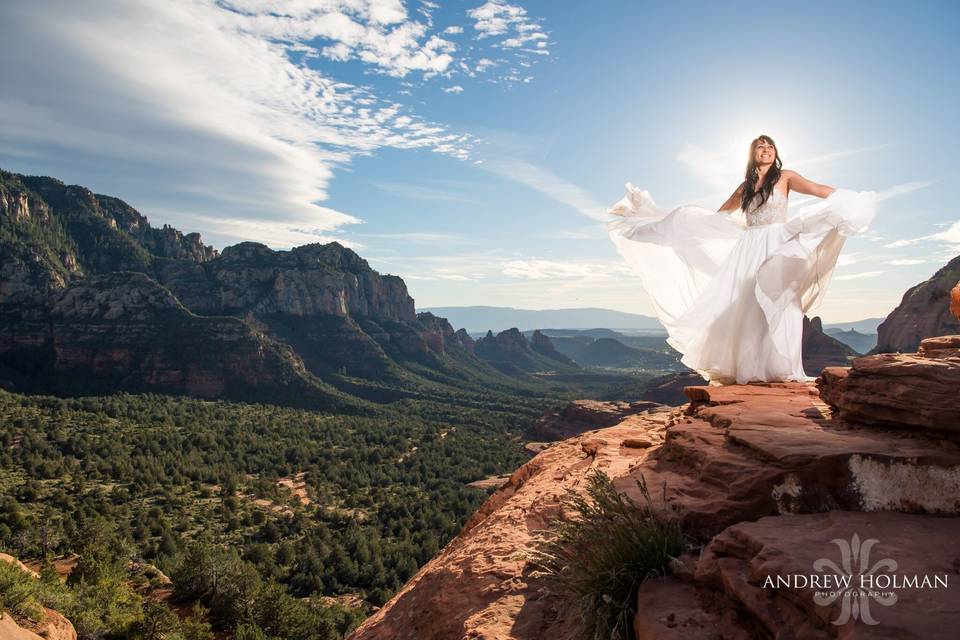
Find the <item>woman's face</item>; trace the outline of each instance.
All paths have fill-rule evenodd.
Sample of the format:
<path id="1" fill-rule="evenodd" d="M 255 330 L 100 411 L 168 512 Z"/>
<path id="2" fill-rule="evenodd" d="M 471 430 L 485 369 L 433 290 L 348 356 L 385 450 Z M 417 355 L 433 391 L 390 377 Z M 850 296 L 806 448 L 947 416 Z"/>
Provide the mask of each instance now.
<path id="1" fill-rule="evenodd" d="M 756 164 L 761 165 L 772 164 L 776 158 L 776 149 L 773 145 L 766 141 L 761 139 L 756 144 L 754 148 L 754 160 Z"/>

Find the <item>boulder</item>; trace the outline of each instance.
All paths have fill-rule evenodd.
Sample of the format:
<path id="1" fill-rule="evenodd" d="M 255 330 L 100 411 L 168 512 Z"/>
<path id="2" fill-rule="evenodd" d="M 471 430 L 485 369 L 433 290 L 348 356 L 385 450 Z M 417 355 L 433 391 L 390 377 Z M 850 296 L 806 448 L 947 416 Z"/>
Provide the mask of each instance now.
<path id="1" fill-rule="evenodd" d="M 960 382 L 960 335 L 929 338 L 922 341 L 917 352 L 912 354 L 890 353 L 867 356 L 854 359 L 850 368 L 826 368 L 816 381 L 822 398 L 847 422 L 912 429 L 929 429 L 960 432 L 960 405 L 956 400 Z"/>
<path id="2" fill-rule="evenodd" d="M 892 311 L 878 328 L 878 345 L 872 353 L 900 352 L 905 353 L 914 352 L 924 338 L 942 335 L 960 334 L 960 317 L 950 309 L 951 293 L 960 279 L 960 255 L 952 260 L 927 280 L 907 290 L 897 308 Z"/>

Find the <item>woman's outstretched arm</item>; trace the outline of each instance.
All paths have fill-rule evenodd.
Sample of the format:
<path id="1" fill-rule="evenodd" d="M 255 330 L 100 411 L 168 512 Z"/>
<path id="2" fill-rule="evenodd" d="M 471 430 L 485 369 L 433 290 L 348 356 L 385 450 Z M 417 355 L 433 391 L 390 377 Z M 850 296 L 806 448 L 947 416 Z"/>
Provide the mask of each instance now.
<path id="1" fill-rule="evenodd" d="M 781 175 L 788 179 L 788 189 L 795 191 L 802 194 L 811 195 L 822 198 L 829 196 L 836 189 L 829 186 L 816 183 L 805 178 L 795 171 L 789 170 L 784 170 Z"/>
<path id="2" fill-rule="evenodd" d="M 721 206 L 718 210 L 718 212 L 731 211 L 739 208 L 745 183 L 742 183 L 727 200 Z"/>

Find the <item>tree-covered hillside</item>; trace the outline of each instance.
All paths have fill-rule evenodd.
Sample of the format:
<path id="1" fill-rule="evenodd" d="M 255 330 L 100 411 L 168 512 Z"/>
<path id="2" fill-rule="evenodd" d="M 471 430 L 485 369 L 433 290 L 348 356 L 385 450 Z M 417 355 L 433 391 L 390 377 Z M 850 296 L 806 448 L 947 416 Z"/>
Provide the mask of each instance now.
<path id="1" fill-rule="evenodd" d="M 327 414 L 273 406 L 130 394 L 70 399 L 0 393 L 0 533 L 0 547 L 21 558 L 55 557 L 80 550 L 90 525 L 101 519 L 115 524 L 117 538 L 130 544 L 131 554 L 177 576 L 177 565 L 199 542 L 236 549 L 243 559 L 254 564 L 263 580 L 280 584 L 293 596 L 354 594 L 375 605 L 381 604 L 452 537 L 487 495 L 465 483 L 514 469 L 525 460 L 520 443 L 524 429 L 555 399 L 521 399 L 493 395 L 482 409 L 422 401 L 397 401 L 390 411 L 374 417 Z"/>

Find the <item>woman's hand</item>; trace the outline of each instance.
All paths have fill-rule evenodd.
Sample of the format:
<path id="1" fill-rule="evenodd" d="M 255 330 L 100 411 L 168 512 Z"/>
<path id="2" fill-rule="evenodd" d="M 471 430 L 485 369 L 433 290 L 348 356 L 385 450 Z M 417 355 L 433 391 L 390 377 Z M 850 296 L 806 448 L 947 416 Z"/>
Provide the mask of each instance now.
<path id="1" fill-rule="evenodd" d="M 789 170 L 783 170 L 781 176 L 788 179 L 787 185 L 789 190 L 792 190 L 802 194 L 825 198 L 835 191 L 835 188 L 829 186 L 816 183 L 805 178 L 795 171 Z"/>

